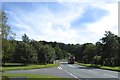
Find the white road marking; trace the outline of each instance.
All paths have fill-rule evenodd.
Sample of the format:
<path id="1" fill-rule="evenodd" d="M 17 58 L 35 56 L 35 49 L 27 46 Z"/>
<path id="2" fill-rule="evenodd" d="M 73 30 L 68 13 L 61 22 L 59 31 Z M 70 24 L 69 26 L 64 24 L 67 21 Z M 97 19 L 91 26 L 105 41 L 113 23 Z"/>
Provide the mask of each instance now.
<path id="1" fill-rule="evenodd" d="M 62 70 L 62 67 L 59 68 Z"/>
<path id="2" fill-rule="evenodd" d="M 59 66 L 58 69 L 61 70 L 63 69 Z"/>
<path id="3" fill-rule="evenodd" d="M 57 68 L 60 70 L 60 67 Z"/>
<path id="4" fill-rule="evenodd" d="M 78 78 L 78 77 L 69 72 L 65 70 L 64 71 L 66 72 L 70 75 L 74 77 L 74 78 Z"/>
<path id="5" fill-rule="evenodd" d="M 63 69 L 61 70 L 63 70 L 70 75 L 75 78 L 79 80 L 81 80 L 79 78 L 68 71 Z"/>
<path id="6" fill-rule="evenodd" d="M 116 77 L 111 75 L 105 74 L 103 75 L 111 77 L 117 78 Z"/>
<path id="7" fill-rule="evenodd" d="M 67 73 L 73 77 L 79 80 L 81 80 L 79 78 L 66 70 L 61 67 L 62 66 L 64 65 L 62 65 L 57 67 L 59 68 L 57 69 L 65 71 Z"/>

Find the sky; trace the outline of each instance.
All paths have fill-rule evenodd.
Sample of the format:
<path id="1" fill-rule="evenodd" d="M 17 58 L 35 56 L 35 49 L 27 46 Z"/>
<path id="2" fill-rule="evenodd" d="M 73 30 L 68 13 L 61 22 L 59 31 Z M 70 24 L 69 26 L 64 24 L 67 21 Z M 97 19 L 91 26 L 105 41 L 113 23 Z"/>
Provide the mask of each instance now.
<path id="1" fill-rule="evenodd" d="M 101 0 L 100 2 L 94 1 L 96 0 L 91 0 L 91 2 L 86 0 L 83 1 L 85 2 L 79 2 L 78 0 L 72 1 L 74 0 L 70 0 L 70 2 L 66 2 L 62 0 L 57 0 L 53 2 L 32 2 L 14 2 L 16 1 L 10 2 L 2 2 L 2 10 L 5 11 L 8 17 L 8 23 L 11 27 L 11 29 L 16 35 L 16 40 L 22 40 L 22 35 L 25 34 L 31 39 L 33 39 L 38 41 L 42 40 L 49 41 L 55 42 L 53 41 L 65 43 L 75 44 L 80 43 L 78 44 L 89 43 L 94 43 L 98 41 L 103 37 L 104 37 L 105 31 L 110 31 L 115 34 L 117 35 L 118 33 L 118 2 L 115 0 Z"/>

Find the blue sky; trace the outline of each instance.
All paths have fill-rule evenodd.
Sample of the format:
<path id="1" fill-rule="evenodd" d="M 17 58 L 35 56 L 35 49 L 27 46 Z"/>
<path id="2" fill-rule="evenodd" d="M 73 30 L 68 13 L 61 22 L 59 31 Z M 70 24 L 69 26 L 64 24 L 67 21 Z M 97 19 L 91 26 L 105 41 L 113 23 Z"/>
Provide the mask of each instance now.
<path id="1" fill-rule="evenodd" d="M 75 26 L 79 26 L 80 28 L 80 25 L 88 23 L 91 23 L 99 20 L 103 17 L 109 14 L 110 13 L 106 11 L 106 10 L 98 8 L 96 8 L 90 6 L 90 8 L 89 6 L 83 14 L 82 13 L 82 18 L 81 16 L 77 18 L 77 19 L 73 21 L 72 25 Z"/>
<path id="2" fill-rule="evenodd" d="M 8 25 L 9 23 L 11 27 L 13 32 L 16 33 L 16 40 L 21 40 L 21 36 L 25 33 L 29 36 L 30 39 L 33 39 L 39 41 L 39 40 L 54 41 L 66 43 L 71 43 L 75 44 L 78 43 L 82 44 L 83 43 L 90 42 L 94 43 L 98 41 L 102 36 L 104 36 L 105 31 L 111 31 L 115 34 L 117 34 L 117 18 L 118 14 L 117 9 L 117 3 L 107 3 L 103 1 L 104 2 L 99 3 L 91 2 L 77 2 L 79 3 L 73 2 L 3 2 L 2 5 L 3 10 L 5 11 L 8 17 Z"/>

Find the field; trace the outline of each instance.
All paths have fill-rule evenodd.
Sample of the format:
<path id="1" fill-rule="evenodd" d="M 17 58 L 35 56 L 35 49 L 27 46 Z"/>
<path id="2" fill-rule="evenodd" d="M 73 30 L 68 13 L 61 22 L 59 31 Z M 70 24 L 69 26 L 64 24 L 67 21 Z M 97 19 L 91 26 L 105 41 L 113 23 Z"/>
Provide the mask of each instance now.
<path id="1" fill-rule="evenodd" d="M 65 78 L 61 78 L 54 76 L 48 76 L 44 75 L 32 74 L 4 74 L 1 76 L 5 76 L 3 78 L 6 80 L 8 79 L 8 77 L 11 78 L 24 78 L 22 79 L 26 78 L 24 79 L 26 80 L 27 77 L 27 80 L 70 80 L 72 79 Z M 6 76 L 7 76 L 7 77 L 6 77 Z"/>
<path id="2" fill-rule="evenodd" d="M 93 67 L 103 69 L 111 70 L 116 71 L 120 71 L 120 66 L 112 67 L 108 66 L 104 66 L 98 65 L 89 64 L 77 63 L 76 61 L 76 64 L 88 67 Z"/>
<path id="3" fill-rule="evenodd" d="M 13 70 L 21 70 L 25 69 L 23 70 L 30 69 L 35 69 L 46 68 L 59 66 L 59 64 L 53 64 L 41 65 L 37 64 L 25 65 L 20 64 L 16 63 L 7 63 L 2 67 L 2 71 Z"/>
<path id="4" fill-rule="evenodd" d="M 54 64 L 40 65 L 34 64 L 28 65 L 26 66 L 19 63 L 7 63 L 3 66 L 5 67 L 2 67 L 2 71 L 3 71 L 2 77 L 6 80 L 8 79 L 6 78 L 27 78 L 27 80 L 71 80 L 66 78 L 61 78 L 54 76 L 41 75 L 35 74 L 10 74 L 6 73 L 8 74 L 4 73 L 4 71 L 13 70 L 20 70 L 33 69 L 47 68 L 59 66 L 59 64 Z"/>

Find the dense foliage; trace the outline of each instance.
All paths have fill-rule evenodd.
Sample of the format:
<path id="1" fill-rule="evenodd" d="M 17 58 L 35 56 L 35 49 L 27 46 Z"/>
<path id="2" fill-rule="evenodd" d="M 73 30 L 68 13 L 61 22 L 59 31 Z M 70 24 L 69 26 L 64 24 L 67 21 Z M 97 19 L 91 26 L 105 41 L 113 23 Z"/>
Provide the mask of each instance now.
<path id="1" fill-rule="evenodd" d="M 77 44 L 67 44 L 55 42 L 40 41 L 30 40 L 28 36 L 25 34 L 23 34 L 22 39 L 22 41 L 20 41 L 14 40 L 13 36 L 11 37 L 13 34 L 10 29 L 10 27 L 7 23 L 7 18 L 4 12 L 3 14 L 2 21 L 3 19 L 2 28 L 2 36 L 3 34 L 2 40 L 3 44 L 2 45 L 2 51 L 3 55 L 2 59 L 3 63 L 8 62 L 14 62 L 28 64 L 34 63 L 41 64 L 53 63 L 54 60 L 61 59 L 67 59 L 69 55 L 74 55 L 77 62 L 85 63 L 89 63 L 99 65 L 117 66 L 118 66 L 120 61 L 120 56 L 118 52 L 120 49 L 120 37 L 119 37 L 111 32 L 110 31 L 106 31 L 104 37 L 103 37 L 95 44 L 91 43 Z"/>

